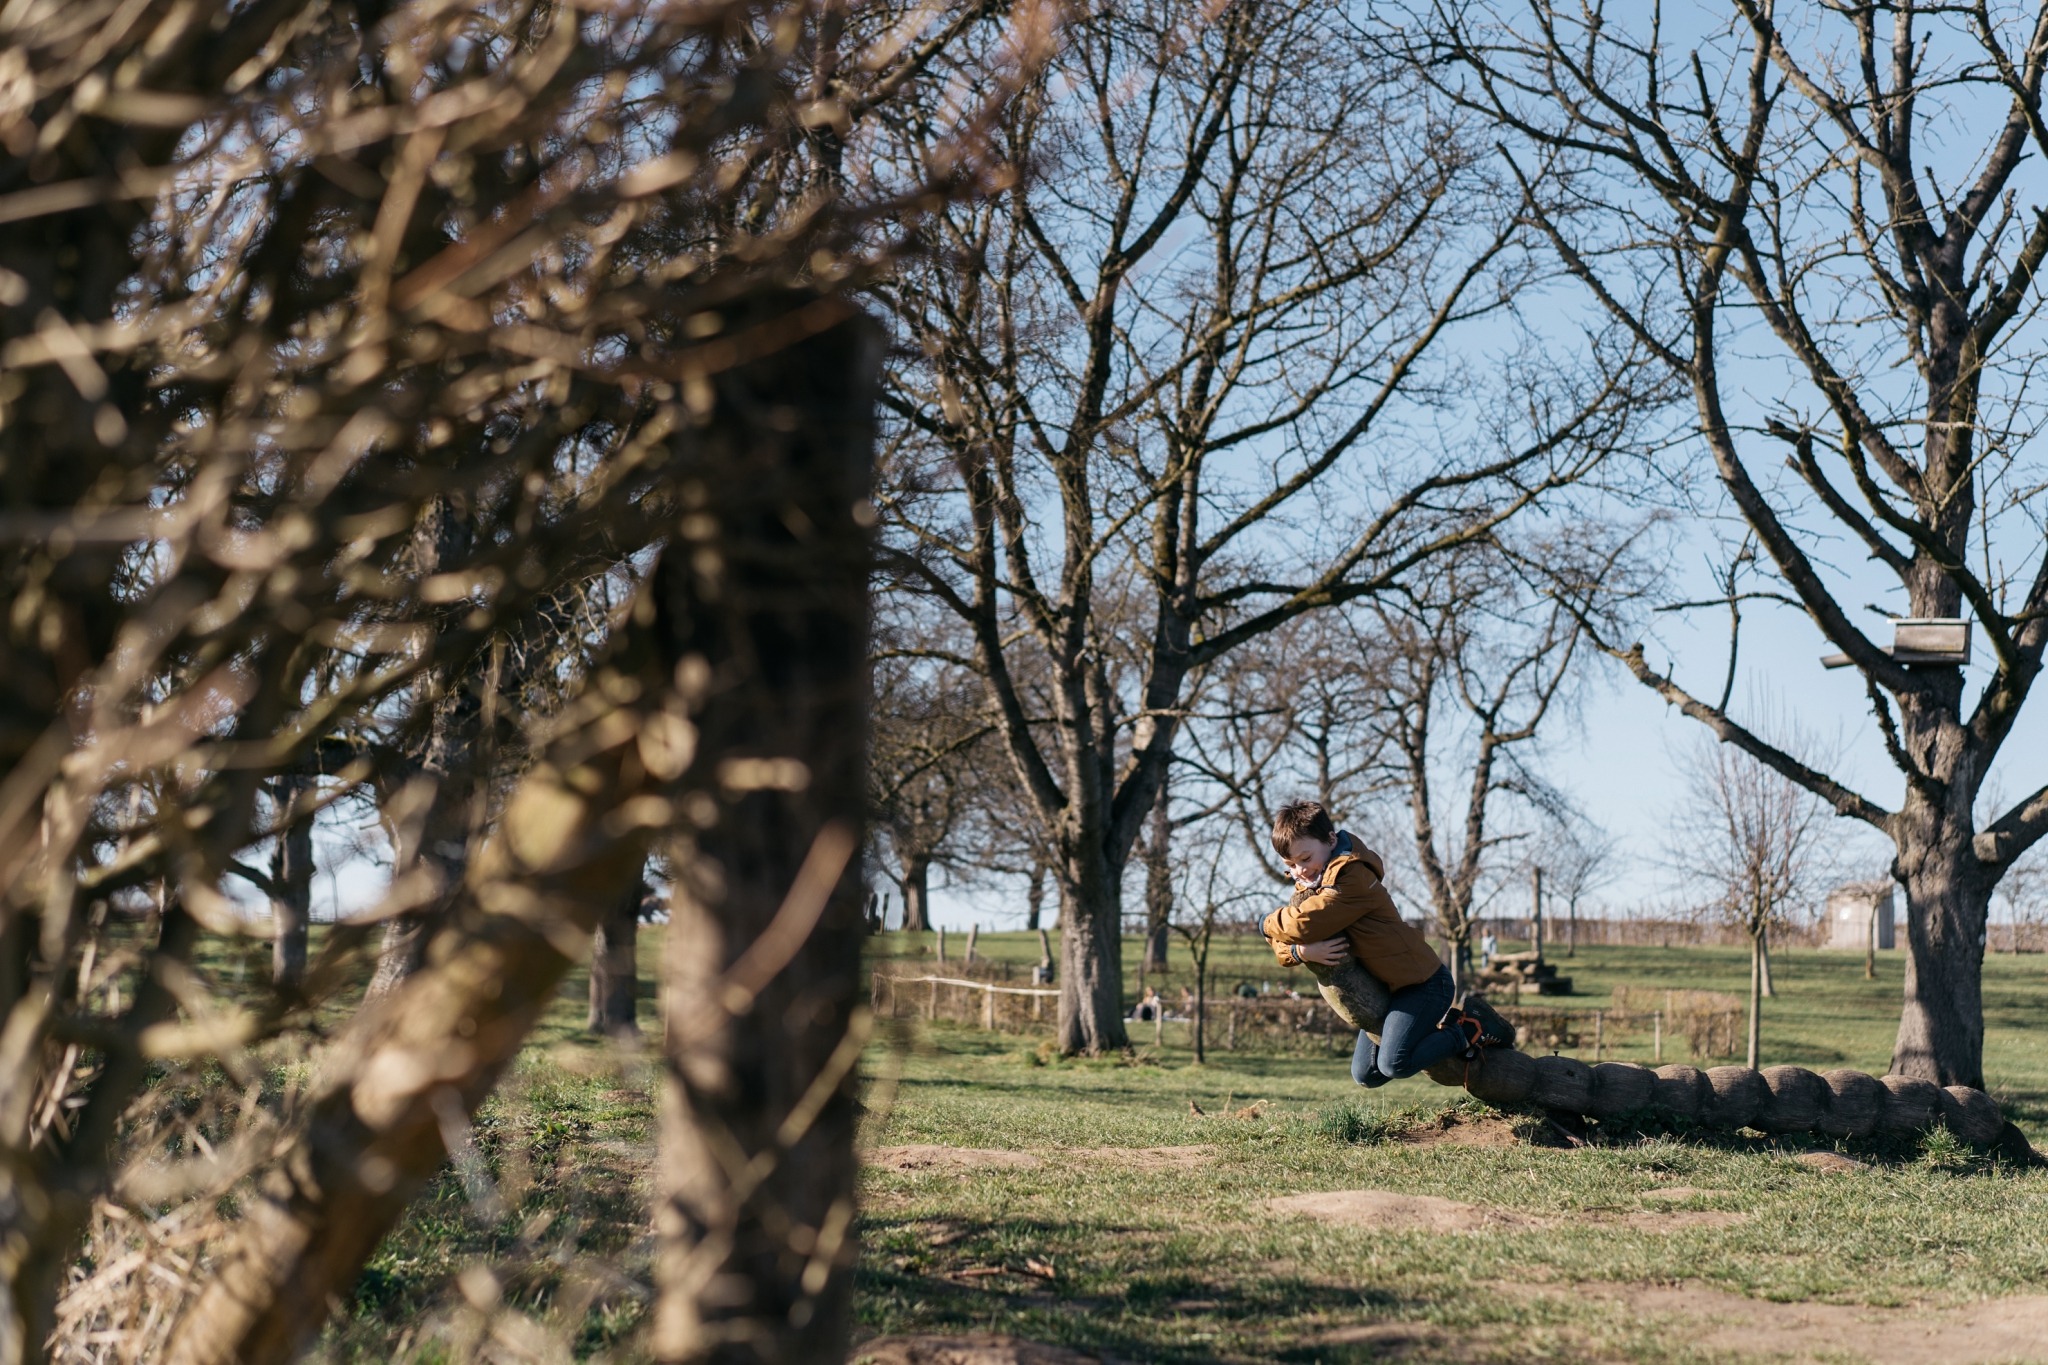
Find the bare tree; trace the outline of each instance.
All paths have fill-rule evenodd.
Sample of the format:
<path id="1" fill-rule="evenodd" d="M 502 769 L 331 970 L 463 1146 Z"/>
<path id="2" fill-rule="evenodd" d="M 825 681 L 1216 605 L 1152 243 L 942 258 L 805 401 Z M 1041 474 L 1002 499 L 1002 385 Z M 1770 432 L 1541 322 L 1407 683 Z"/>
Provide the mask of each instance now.
<path id="1" fill-rule="evenodd" d="M 1385 764 L 1388 746 L 1382 711 L 1391 652 L 1359 632 L 1346 612 L 1317 612 L 1278 627 L 1255 648 L 1235 652 L 1209 669 L 1203 691 L 1190 708 L 1178 763 L 1193 777 L 1202 802 L 1186 818 L 1224 817 L 1253 864 L 1263 868 L 1275 886 L 1292 886 L 1273 860 L 1269 839 L 1271 815 L 1282 805 L 1307 795 L 1321 803 L 1341 827 L 1368 817 L 1383 794 L 1397 787 Z"/>
<path id="2" fill-rule="evenodd" d="M 1120 953 L 1124 872 L 1162 782 L 1197 673 L 1303 614 L 1385 591 L 1435 554 L 1469 542 L 1575 481 L 1619 439 L 1625 366 L 1582 375 L 1514 363 L 1452 376 L 1452 340 L 1483 319 L 1500 338 L 1527 273 L 1514 249 L 1520 221 L 1478 169 L 1480 139 L 1443 117 L 1410 77 L 1363 54 L 1339 15 L 1305 0 L 1212 8 L 1180 0 L 1088 5 L 1074 14 L 1038 91 L 1002 129 L 1020 178 L 1005 196 L 934 218 L 932 269 L 894 276 L 884 293 L 906 343 L 885 400 L 894 419 L 887 528 L 898 566 L 966 621 L 1004 740 L 1057 860 L 1063 928 L 1059 1046 L 1071 1054 L 1124 1047 Z M 1399 431 L 1404 410 L 1494 380 L 1518 437 L 1479 449 Z M 902 129 L 911 157 L 931 124 Z"/>
<path id="3" fill-rule="evenodd" d="M 2036 854 L 2016 863 L 1999 884 L 1998 897 L 2003 903 L 2012 935 L 2012 952 L 2018 955 L 2029 930 L 2048 922 L 2048 862 Z"/>
<path id="4" fill-rule="evenodd" d="M 1579 907 L 1586 897 L 1611 883 L 1619 871 L 1617 864 L 1618 841 L 1611 835 L 1564 810 L 1562 820 L 1553 820 L 1539 844 L 1536 856 L 1546 870 L 1555 894 L 1566 904 L 1566 957 L 1575 956 Z"/>
<path id="5" fill-rule="evenodd" d="M 1438 926 L 1451 946 L 1453 976 L 1462 986 L 1471 971 L 1471 944 L 1484 880 L 1498 870 L 1498 850 L 1527 838 L 1529 829 L 1502 809 L 1502 797 L 1539 816 L 1559 803 L 1528 757 L 1547 718 L 1569 702 L 1568 688 L 1582 628 L 1576 614 L 1560 601 L 1542 602 L 1505 564 L 1473 556 L 1443 576 L 1441 592 L 1412 612 L 1378 609 L 1372 631 L 1388 652 L 1382 723 L 1400 763 L 1414 851 Z M 1440 803 L 1441 776 L 1465 776 L 1461 801 Z"/>
<path id="6" fill-rule="evenodd" d="M 1253 908 L 1268 899 L 1263 885 L 1249 888 L 1234 885 L 1225 872 L 1234 862 L 1228 855 L 1228 842 L 1218 839 L 1207 845 L 1205 857 L 1183 860 L 1180 866 L 1182 887 L 1174 903 L 1182 910 L 1171 926 L 1188 947 L 1194 970 L 1194 1003 L 1191 1026 L 1196 1062 L 1206 1062 L 1206 1033 L 1210 956 L 1217 931 L 1234 923 L 1249 925 L 1257 920 Z"/>
<path id="7" fill-rule="evenodd" d="M 1677 839 L 1669 851 L 1673 863 L 1707 891 L 1709 912 L 1742 930 L 1751 945 L 1751 974 L 1746 1065 L 1758 1067 L 1761 1001 L 1767 994 L 1769 938 L 1773 931 L 1788 927 L 1793 909 L 1819 891 L 1834 866 L 1823 841 L 1829 808 L 1804 787 L 1737 748 L 1705 742 L 1693 750 L 1684 766 L 1690 791 L 1671 822 Z"/>
<path id="8" fill-rule="evenodd" d="M 971 808 L 987 796 L 980 779 L 989 762 L 987 740 L 994 732 L 984 715 L 982 688 L 969 672 L 928 658 L 930 650 L 883 650 L 877 654 L 870 804 L 881 843 L 896 864 L 892 877 L 901 892 L 904 931 L 923 932 L 929 930 L 929 886 L 932 869 L 945 864 L 955 835 L 968 820 Z"/>
<path id="9" fill-rule="evenodd" d="M 1893 808 L 1770 743 L 1720 701 L 1619 637 L 1602 643 L 1635 677 L 1709 730 L 1889 839 L 1907 903 L 1907 972 L 1892 1070 L 1944 1084 L 1982 1085 L 1981 947 L 1993 887 L 2048 830 L 2048 785 L 1979 823 L 1976 800 L 2033 689 L 2048 641 L 2048 550 L 2038 533 L 2045 490 L 2027 457 L 2039 421 L 2030 386 L 2047 352 L 2036 329 L 2036 272 L 2048 250 L 2048 211 L 2023 204 L 2022 162 L 2048 151 L 2040 94 L 2048 62 L 2048 4 L 2000 7 L 1844 0 L 1783 23 L 1773 0 L 1726 0 L 1726 25 L 1683 53 L 1671 50 L 1655 7 L 1611 14 L 1604 4 L 1421 1 L 1402 7 L 1398 39 L 1442 92 L 1499 126 L 1510 163 L 1525 177 L 1525 209 L 1584 288 L 1687 392 L 1698 439 L 1766 582 L 1740 597 L 1792 604 L 1861 674 L 1876 731 L 1905 785 Z M 1974 684 L 1952 658 L 1909 655 L 1856 624 L 1847 594 L 1870 588 L 1816 552 L 1818 534 L 1858 546 L 1878 568 L 1895 618 L 1971 618 L 1990 654 L 1989 676 Z M 1736 350 L 1765 357 L 1733 380 L 1723 367 Z M 1702 606 L 1737 607 L 1734 588 Z"/>

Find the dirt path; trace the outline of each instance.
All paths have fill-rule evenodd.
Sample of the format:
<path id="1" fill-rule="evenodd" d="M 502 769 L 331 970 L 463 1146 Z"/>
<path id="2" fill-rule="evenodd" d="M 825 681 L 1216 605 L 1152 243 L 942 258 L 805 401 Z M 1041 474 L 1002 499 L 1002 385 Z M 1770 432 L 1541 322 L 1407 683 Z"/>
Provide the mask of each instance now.
<path id="1" fill-rule="evenodd" d="M 1683 1339 L 1703 1349 L 1771 1360 L 1867 1361 L 1874 1365 L 1986 1365 L 1990 1362 L 2048 1362 L 2048 1295 L 2018 1296 L 1948 1309 L 1894 1309 L 1819 1303 L 1781 1303 L 1758 1300 L 1704 1285 L 1654 1286 L 1628 1284 L 1586 1284 L 1573 1287 L 1571 1295 L 1618 1304 L 1635 1317 L 1667 1320 Z"/>
<path id="2" fill-rule="evenodd" d="M 1362 1189 L 1318 1192 L 1287 1196 L 1266 1201 L 1265 1208 L 1291 1216 L 1303 1216 L 1338 1225 L 1400 1231 L 1415 1230 L 1445 1233 L 1534 1229 L 1564 1224 L 1601 1224 L 1661 1232 L 1700 1227 L 1727 1227 L 1746 1221 L 1748 1215 L 1733 1211 L 1654 1208 L 1622 1212 L 1592 1211 L 1551 1218 L 1497 1206 L 1466 1203 L 1433 1196 L 1401 1194 L 1382 1190 Z"/>

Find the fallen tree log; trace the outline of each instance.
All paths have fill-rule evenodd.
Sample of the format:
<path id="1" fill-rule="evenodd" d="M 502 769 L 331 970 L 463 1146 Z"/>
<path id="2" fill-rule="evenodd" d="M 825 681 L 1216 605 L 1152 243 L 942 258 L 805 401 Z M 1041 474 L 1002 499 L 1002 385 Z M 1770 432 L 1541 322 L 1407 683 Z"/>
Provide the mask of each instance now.
<path id="1" fill-rule="evenodd" d="M 1621 1062 L 1588 1063 L 1566 1056 L 1533 1056 L 1511 1048 L 1488 1048 L 1474 1065 L 1453 1057 L 1426 1072 L 1440 1084 L 1464 1088 L 1476 1098 L 1503 1108 L 1531 1105 L 1602 1121 L 1649 1114 L 1722 1131 L 1751 1127 L 1770 1133 L 1814 1132 L 1829 1137 L 1910 1136 L 1941 1124 L 1972 1146 L 2004 1148 L 2040 1160 L 1987 1093 L 1890 1074 L 1879 1078 L 1843 1068 L 1819 1074 L 1794 1066 L 1697 1068 L 1680 1064 L 1652 1068 Z M 1378 1034 L 1390 1002 L 1387 988 L 1351 959 L 1332 967 L 1310 966 L 1326 1004 L 1352 1027 Z"/>

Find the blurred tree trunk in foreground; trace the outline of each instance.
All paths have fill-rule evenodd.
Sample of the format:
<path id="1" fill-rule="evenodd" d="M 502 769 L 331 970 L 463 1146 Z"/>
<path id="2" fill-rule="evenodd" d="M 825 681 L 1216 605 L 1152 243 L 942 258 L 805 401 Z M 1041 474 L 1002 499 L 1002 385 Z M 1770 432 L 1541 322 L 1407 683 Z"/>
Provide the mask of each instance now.
<path id="1" fill-rule="evenodd" d="M 305 974 L 310 926 L 313 867 L 313 820 L 299 813 L 300 804 L 315 793 L 314 783 L 302 776 L 280 777 L 272 786 L 283 831 L 276 839 L 271 871 L 273 928 L 272 983 L 283 990 L 297 990 Z"/>
<path id="2" fill-rule="evenodd" d="M 655 1355 L 664 1362 L 838 1360 L 850 1334 L 854 1199 L 854 1068 L 867 1033 L 860 1002 L 863 892 L 858 861 L 866 788 L 868 498 L 880 337 L 849 324 L 721 380 L 721 399 L 735 411 L 770 413 L 769 429 L 734 428 L 709 444 L 685 540 L 666 556 L 650 589 L 662 648 L 701 697 L 695 717 L 701 747 L 719 756 L 715 783 L 687 811 L 695 830 L 680 845 L 662 981 L 664 1027 Z"/>

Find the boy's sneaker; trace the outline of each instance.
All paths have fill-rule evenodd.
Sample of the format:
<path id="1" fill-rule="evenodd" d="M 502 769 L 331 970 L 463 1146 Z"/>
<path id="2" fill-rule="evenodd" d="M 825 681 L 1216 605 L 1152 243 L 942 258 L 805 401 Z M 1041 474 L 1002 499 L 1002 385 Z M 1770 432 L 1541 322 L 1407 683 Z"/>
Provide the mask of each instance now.
<path id="1" fill-rule="evenodd" d="M 1491 1008 L 1481 996 L 1472 995 L 1467 997 L 1457 1014 L 1457 1019 L 1470 1021 L 1477 1026 L 1477 1042 L 1480 1046 L 1505 1048 L 1514 1046 L 1517 1035 L 1515 1027 Z"/>
<path id="2" fill-rule="evenodd" d="M 1478 1020 L 1461 1012 L 1453 1014 L 1450 1026 L 1466 1041 L 1460 1055 L 1468 1064 L 1480 1056 L 1483 1046 L 1483 1028 Z"/>

